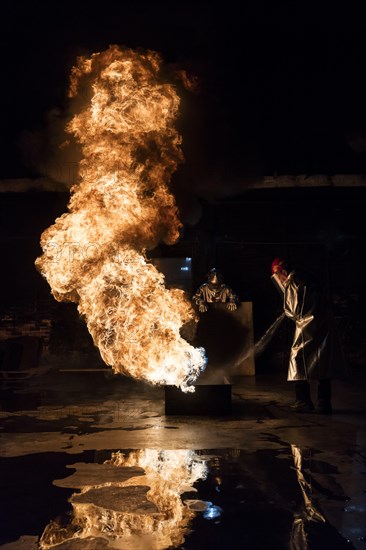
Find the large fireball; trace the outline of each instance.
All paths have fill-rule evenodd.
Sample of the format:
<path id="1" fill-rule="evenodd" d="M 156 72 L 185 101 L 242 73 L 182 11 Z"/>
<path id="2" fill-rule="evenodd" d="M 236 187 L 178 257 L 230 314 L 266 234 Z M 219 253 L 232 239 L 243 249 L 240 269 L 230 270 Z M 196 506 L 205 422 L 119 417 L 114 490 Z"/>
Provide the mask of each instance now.
<path id="1" fill-rule="evenodd" d="M 42 255 L 35 264 L 50 285 L 53 296 L 59 301 L 75 302 L 104 361 L 117 373 L 123 373 L 152 383 L 177 385 L 185 391 L 193 391 L 192 384 L 205 366 L 204 350 L 192 347 L 180 334 L 181 326 L 195 318 L 191 305 L 181 290 L 165 288 L 163 275 L 146 259 L 146 251 L 155 247 L 161 241 L 172 245 L 178 238 L 181 225 L 174 198 L 168 188 L 171 176 L 183 158 L 180 146 L 181 138 L 174 126 L 179 106 L 179 98 L 172 84 L 160 76 L 162 62 L 158 54 L 150 51 L 142 53 L 113 46 L 104 52 L 94 54 L 89 58 L 80 57 L 72 72 L 70 92 L 83 106 L 68 124 L 67 131 L 74 135 L 81 147 L 83 156 L 79 169 L 79 181 L 72 189 L 67 212 L 41 235 Z"/>

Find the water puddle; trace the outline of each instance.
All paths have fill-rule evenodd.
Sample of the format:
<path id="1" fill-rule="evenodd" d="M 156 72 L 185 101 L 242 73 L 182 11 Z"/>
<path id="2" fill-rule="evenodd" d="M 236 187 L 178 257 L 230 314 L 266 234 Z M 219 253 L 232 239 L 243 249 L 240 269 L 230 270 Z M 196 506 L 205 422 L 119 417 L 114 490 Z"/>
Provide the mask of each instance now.
<path id="1" fill-rule="evenodd" d="M 313 481 L 309 466 L 310 462 L 315 473 L 320 470 L 335 474 L 334 468 L 314 458 L 316 453 L 283 443 L 277 450 L 269 449 L 247 452 L 243 449 L 165 450 L 153 449 L 87 452 L 76 455 L 49 453 L 5 460 L 20 462 L 14 465 L 14 471 L 24 471 L 23 485 L 35 492 L 32 500 L 19 493 L 15 504 L 14 491 L 8 491 L 9 507 L 15 506 L 18 519 L 3 524 L 13 526 L 3 543 L 23 536 L 38 534 L 40 549 L 53 548 L 60 550 L 79 548 L 117 548 L 123 550 L 162 550 L 166 549 L 197 550 L 206 547 L 212 549 L 265 549 L 271 548 L 309 550 L 321 548 L 355 548 L 327 520 L 321 505 L 323 498 L 347 502 L 347 497 L 339 491 L 332 494 L 328 486 L 324 494 L 320 483 Z M 32 522 L 31 517 L 38 517 Z"/>

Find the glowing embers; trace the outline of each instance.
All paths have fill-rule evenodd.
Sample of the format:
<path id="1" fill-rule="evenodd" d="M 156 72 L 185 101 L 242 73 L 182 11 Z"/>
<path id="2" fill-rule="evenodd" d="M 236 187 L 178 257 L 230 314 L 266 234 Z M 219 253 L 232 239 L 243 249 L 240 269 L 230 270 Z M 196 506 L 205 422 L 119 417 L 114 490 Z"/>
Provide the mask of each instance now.
<path id="1" fill-rule="evenodd" d="M 46 528 L 41 538 L 40 549 L 53 548 L 62 543 L 65 548 L 77 539 L 84 539 L 86 543 L 96 548 L 112 547 L 135 550 L 144 550 L 148 549 L 161 550 L 182 544 L 189 524 L 196 512 L 193 508 L 181 500 L 181 493 L 195 491 L 193 484 L 199 480 L 206 478 L 207 472 L 206 460 L 189 450 L 140 450 L 131 452 L 127 455 L 118 452 L 112 454 L 112 458 L 104 463 L 110 477 L 110 467 L 121 470 L 121 482 L 115 478 L 102 484 L 91 486 L 83 486 L 81 492 L 73 495 L 70 500 L 73 510 L 72 522 L 64 526 L 51 522 Z M 131 469 L 131 477 L 126 478 L 127 469 Z M 136 475 L 136 468 L 144 469 Z M 208 507 L 204 502 L 201 511 Z"/>
<path id="2" fill-rule="evenodd" d="M 57 300 L 75 302 L 104 361 L 117 373 L 122 373 L 156 384 L 172 384 L 186 391 L 194 391 L 193 383 L 205 365 L 204 350 L 192 347 L 181 335 L 180 329 L 197 319 L 183 290 L 165 288 L 163 275 L 146 259 L 146 251 L 155 248 L 160 241 L 171 245 L 178 239 L 181 226 L 174 198 L 169 189 L 171 176 L 183 158 L 180 146 L 181 138 L 174 126 L 180 101 L 174 87 L 161 76 L 161 58 L 154 52 L 143 53 L 114 46 L 104 52 L 94 54 L 88 59 L 81 57 L 72 72 L 71 95 L 76 98 L 75 114 L 66 128 L 79 142 L 83 157 L 79 167 L 79 183 L 73 187 L 68 209 L 41 237 L 42 255 L 35 264 L 51 286 L 52 293 Z"/>

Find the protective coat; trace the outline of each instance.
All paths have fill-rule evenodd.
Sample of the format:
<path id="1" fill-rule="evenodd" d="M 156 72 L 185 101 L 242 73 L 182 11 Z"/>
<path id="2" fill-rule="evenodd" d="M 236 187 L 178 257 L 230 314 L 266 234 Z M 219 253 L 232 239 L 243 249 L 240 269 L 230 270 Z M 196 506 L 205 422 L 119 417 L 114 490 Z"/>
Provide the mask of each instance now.
<path id="1" fill-rule="evenodd" d="M 295 323 L 294 335 L 290 353 L 288 373 L 288 381 L 342 377 L 346 375 L 347 369 L 332 314 L 323 294 L 313 283 L 301 280 L 294 271 L 287 278 L 283 283 L 276 274 L 272 275 L 272 280 L 283 295 L 283 308 L 285 315 Z"/>
<path id="2" fill-rule="evenodd" d="M 194 295 L 193 298 L 197 305 L 205 303 L 226 302 L 236 303 L 237 297 L 229 287 L 222 283 L 223 284 L 214 285 L 210 283 L 203 283 L 199 288 Z"/>

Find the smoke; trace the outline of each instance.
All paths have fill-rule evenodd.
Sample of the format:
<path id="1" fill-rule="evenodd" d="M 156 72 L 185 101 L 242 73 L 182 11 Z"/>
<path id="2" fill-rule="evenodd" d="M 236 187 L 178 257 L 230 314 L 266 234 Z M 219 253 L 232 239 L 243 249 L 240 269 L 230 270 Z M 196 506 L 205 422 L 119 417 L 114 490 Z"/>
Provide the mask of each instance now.
<path id="1" fill-rule="evenodd" d="M 44 124 L 35 130 L 23 132 L 20 138 L 20 146 L 24 163 L 27 167 L 33 171 L 51 179 L 59 184 L 59 190 L 67 190 L 77 183 L 79 174 L 78 169 L 82 157 L 82 153 L 79 145 L 73 136 L 67 133 L 65 129 L 71 117 L 71 112 L 62 111 L 59 107 L 48 111 Z"/>
<path id="2" fill-rule="evenodd" d="M 181 106 L 176 123 L 177 129 L 183 137 L 182 150 L 186 162 L 172 177 L 171 188 L 178 206 L 183 224 L 193 226 L 201 219 L 201 200 L 212 200 L 237 195 L 249 187 L 253 187 L 261 178 L 261 170 L 256 159 L 256 154 L 247 143 L 244 151 L 233 132 L 230 124 L 226 119 L 227 113 L 215 89 L 215 84 L 209 71 L 202 61 L 185 59 L 169 64 L 165 64 L 163 68 L 164 76 L 172 82 L 181 99 Z M 69 189 L 79 181 L 79 166 L 83 155 L 81 146 L 76 137 L 65 130 L 72 117 L 85 107 L 90 100 L 90 84 L 85 75 L 78 85 L 78 93 L 70 95 L 64 107 L 55 107 L 48 112 L 42 125 L 35 129 L 22 132 L 20 143 L 24 164 L 35 173 L 59 183 L 59 190 Z"/>
<path id="3" fill-rule="evenodd" d="M 265 350 L 280 327 L 282 323 L 285 318 L 285 313 L 281 313 L 275 320 L 260 339 L 255 343 L 254 350 L 255 357 L 259 357 Z"/>
<path id="4" fill-rule="evenodd" d="M 236 360 L 235 365 L 237 366 L 254 354 L 254 358 L 258 358 L 265 350 L 272 340 L 274 336 L 279 329 L 283 322 L 285 318 L 285 313 L 281 313 L 270 326 L 254 345 L 254 350 L 251 345 L 248 343 L 244 352 L 240 354 L 239 358 Z"/>

